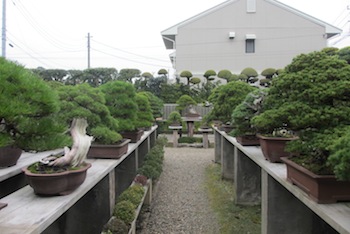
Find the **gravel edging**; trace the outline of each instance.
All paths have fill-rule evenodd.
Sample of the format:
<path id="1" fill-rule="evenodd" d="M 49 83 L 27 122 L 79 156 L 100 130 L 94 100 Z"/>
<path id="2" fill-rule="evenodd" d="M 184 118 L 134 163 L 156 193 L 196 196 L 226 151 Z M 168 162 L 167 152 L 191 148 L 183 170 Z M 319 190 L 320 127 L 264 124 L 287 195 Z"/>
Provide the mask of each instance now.
<path id="1" fill-rule="evenodd" d="M 165 148 L 165 152 L 163 170 L 158 182 L 158 187 L 150 208 L 150 213 L 143 221 L 141 225 L 142 229 L 140 234 L 173 233 L 202 233 L 214 234 L 219 233 L 219 228 L 214 211 L 211 209 L 204 185 L 205 177 L 205 168 L 212 163 L 214 156 L 214 148 L 207 149 L 189 148 Z"/>

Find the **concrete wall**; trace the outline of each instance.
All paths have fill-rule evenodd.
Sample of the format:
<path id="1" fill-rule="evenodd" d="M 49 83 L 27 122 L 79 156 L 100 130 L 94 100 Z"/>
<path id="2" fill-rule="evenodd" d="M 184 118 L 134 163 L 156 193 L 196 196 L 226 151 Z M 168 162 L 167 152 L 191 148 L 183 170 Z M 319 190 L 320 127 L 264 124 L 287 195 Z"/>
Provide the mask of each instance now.
<path id="1" fill-rule="evenodd" d="M 176 39 L 176 69 L 178 74 L 184 70 L 189 70 L 194 74 L 203 74 L 207 69 L 212 69 L 218 72 L 223 69 L 228 69 L 235 73 L 240 73 L 245 67 L 254 67 L 259 73 L 266 68 L 283 68 L 292 61 L 292 58 L 301 53 L 306 53 L 326 47 L 327 43 L 325 36 L 325 27 L 309 20 L 301 16 L 274 4 L 266 0 L 256 0 L 256 13 L 247 13 L 246 0 L 237 0 L 226 6 L 179 27 Z M 255 53 L 245 53 L 246 34 L 255 34 Z M 229 39 L 229 32 L 235 32 L 235 39 Z"/>

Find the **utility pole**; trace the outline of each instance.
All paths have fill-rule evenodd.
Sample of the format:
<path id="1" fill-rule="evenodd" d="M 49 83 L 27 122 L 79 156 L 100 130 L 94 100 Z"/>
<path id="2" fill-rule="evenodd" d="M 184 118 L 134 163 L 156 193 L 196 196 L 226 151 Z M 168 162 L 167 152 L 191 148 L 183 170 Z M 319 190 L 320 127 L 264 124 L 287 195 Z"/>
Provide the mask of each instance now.
<path id="1" fill-rule="evenodd" d="M 90 69 L 90 33 L 88 33 L 87 40 L 88 55 L 88 69 Z"/>
<path id="2" fill-rule="evenodd" d="M 6 58 L 6 0 L 3 0 L 3 7 L 2 11 L 3 9 L 2 16 L 2 57 Z"/>

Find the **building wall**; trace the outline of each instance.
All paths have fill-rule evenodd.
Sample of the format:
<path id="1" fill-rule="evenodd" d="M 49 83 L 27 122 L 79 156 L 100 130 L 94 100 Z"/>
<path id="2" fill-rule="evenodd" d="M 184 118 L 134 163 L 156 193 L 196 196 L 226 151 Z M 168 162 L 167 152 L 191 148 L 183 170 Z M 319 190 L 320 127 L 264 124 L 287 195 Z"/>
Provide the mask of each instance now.
<path id="1" fill-rule="evenodd" d="M 266 68 L 270 67 L 277 68 L 282 68 L 291 62 L 292 58 L 301 53 L 306 53 L 324 48 L 327 44 L 327 40 L 324 36 L 325 30 L 324 26 L 319 25 L 274 4 L 266 0 L 256 0 L 256 13 L 247 13 L 247 9 L 246 0 L 238 0 L 227 6 L 188 23 L 178 28 L 178 32 L 176 40 L 176 71 L 179 73 L 184 70 L 189 70 L 193 73 L 198 74 L 203 74 L 207 69 L 212 69 L 218 72 L 223 69 L 231 70 L 234 73 L 240 73 L 245 67 L 254 67 L 259 73 Z M 246 34 L 255 34 L 255 53 L 245 53 Z M 235 39 L 229 39 L 229 32 L 235 32 Z"/>

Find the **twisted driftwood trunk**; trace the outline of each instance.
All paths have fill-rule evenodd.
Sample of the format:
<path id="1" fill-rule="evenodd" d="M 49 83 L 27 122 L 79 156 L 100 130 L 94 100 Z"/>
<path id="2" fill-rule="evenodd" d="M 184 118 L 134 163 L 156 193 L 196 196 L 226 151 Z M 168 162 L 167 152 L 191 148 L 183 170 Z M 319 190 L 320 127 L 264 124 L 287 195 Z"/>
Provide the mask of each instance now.
<path id="1" fill-rule="evenodd" d="M 70 130 L 71 135 L 73 140 L 73 144 L 71 149 L 64 147 L 64 156 L 49 162 L 49 166 L 59 166 L 70 165 L 74 167 L 79 165 L 85 160 L 93 138 L 92 136 L 86 135 L 86 129 L 88 125 L 86 119 L 73 119 Z M 47 160 L 51 160 L 48 157 Z"/>

